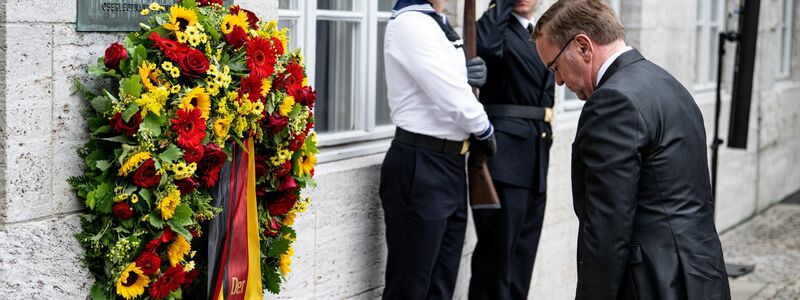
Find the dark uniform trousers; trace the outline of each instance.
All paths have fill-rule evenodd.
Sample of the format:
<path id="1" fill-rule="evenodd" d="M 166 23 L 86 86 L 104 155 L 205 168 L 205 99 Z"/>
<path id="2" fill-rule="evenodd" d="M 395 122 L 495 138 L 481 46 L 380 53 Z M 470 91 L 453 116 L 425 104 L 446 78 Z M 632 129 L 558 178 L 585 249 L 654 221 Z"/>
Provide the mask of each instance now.
<path id="1" fill-rule="evenodd" d="M 451 299 L 456 282 L 466 228 L 467 216 L 467 193 L 465 164 L 465 156 L 438 152 L 417 147 L 394 140 L 382 164 L 379 193 L 384 211 L 388 252 L 386 272 L 386 283 L 382 299 Z"/>

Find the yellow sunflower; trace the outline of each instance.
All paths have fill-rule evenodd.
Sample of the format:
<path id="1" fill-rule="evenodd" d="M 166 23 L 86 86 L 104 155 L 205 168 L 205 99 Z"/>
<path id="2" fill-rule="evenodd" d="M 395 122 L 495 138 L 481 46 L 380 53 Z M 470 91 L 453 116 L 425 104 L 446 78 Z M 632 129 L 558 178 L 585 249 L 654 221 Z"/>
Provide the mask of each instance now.
<path id="1" fill-rule="evenodd" d="M 291 112 L 292 108 L 295 104 L 294 97 L 290 96 L 286 96 L 280 104 L 279 107 L 279 112 L 281 116 L 288 116 L 288 113 Z"/>
<path id="2" fill-rule="evenodd" d="M 211 105 L 209 94 L 205 90 L 205 88 L 201 87 L 194 87 L 183 99 L 180 108 L 183 109 L 190 110 L 196 107 L 200 109 L 202 113 L 202 117 L 207 120 L 209 116 Z"/>
<path id="3" fill-rule="evenodd" d="M 138 72 L 143 85 L 148 91 L 152 91 L 156 89 L 160 83 L 159 76 L 162 74 L 160 70 L 155 67 L 157 66 L 153 63 L 145 62 L 139 66 Z"/>
<path id="4" fill-rule="evenodd" d="M 298 175 L 303 176 L 307 174 L 310 174 L 311 170 L 314 169 L 316 163 L 316 159 L 315 155 L 311 154 L 309 154 L 305 156 L 300 158 L 299 163 L 298 169 L 299 173 Z"/>
<path id="5" fill-rule="evenodd" d="M 261 95 L 262 97 L 266 97 L 268 93 L 271 89 L 272 85 L 272 81 L 268 79 L 264 78 L 261 82 Z"/>
<path id="6" fill-rule="evenodd" d="M 139 152 L 132 155 L 124 162 L 118 172 L 118 176 L 126 176 L 141 163 L 152 157 L 149 152 L 145 151 L 146 152 Z"/>
<path id="7" fill-rule="evenodd" d="M 289 247 L 286 254 L 284 254 L 280 255 L 280 258 L 279 269 L 282 275 L 286 275 L 291 272 L 291 270 L 290 266 L 292 261 L 291 258 L 294 254 L 293 247 Z"/>
<path id="8" fill-rule="evenodd" d="M 144 292 L 144 288 L 148 286 L 149 282 L 149 277 L 144 275 L 143 271 L 134 263 L 130 263 L 122 272 L 116 283 L 116 294 L 126 299 L 133 299 L 143 294 Z"/>
<path id="9" fill-rule="evenodd" d="M 229 118 L 219 118 L 214 121 L 213 127 L 214 133 L 217 138 L 222 138 L 227 136 L 230 128 L 231 123 L 231 119 Z"/>
<path id="10" fill-rule="evenodd" d="M 190 252 L 191 248 L 190 244 L 186 240 L 182 235 L 178 235 L 174 242 L 168 247 L 167 252 L 168 259 L 171 266 L 174 266 L 181 262 L 188 253 Z"/>
<path id="11" fill-rule="evenodd" d="M 221 23 L 221 31 L 225 34 L 230 34 L 233 30 L 235 26 L 240 26 L 246 33 L 249 28 L 249 24 L 247 20 L 247 15 L 243 11 L 239 11 L 237 15 L 233 15 L 229 14 L 224 16 Z"/>
<path id="12" fill-rule="evenodd" d="M 174 31 L 182 31 L 188 26 L 193 26 L 198 22 L 198 17 L 195 11 L 191 9 L 188 9 L 178 5 L 174 5 L 170 7 L 169 22 L 163 25 L 166 29 Z"/>
<path id="13" fill-rule="evenodd" d="M 163 220 L 168 220 L 172 218 L 174 214 L 176 207 L 181 203 L 180 195 L 180 191 L 173 187 L 167 194 L 166 196 L 162 198 L 158 205 L 158 207 L 161 213 Z"/>

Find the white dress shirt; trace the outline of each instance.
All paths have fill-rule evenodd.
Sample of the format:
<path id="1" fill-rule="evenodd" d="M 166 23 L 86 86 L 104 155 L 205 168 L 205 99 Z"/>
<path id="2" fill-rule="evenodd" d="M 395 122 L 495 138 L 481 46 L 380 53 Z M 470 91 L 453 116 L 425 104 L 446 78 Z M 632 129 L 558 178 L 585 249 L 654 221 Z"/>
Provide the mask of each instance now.
<path id="1" fill-rule="evenodd" d="M 596 80 L 596 86 L 599 85 L 600 81 L 607 70 L 610 66 L 618 57 L 624 53 L 633 49 L 631 46 L 627 46 L 617 51 L 613 54 L 602 64 L 600 70 L 599 68 L 598 74 Z"/>
<path id="2" fill-rule="evenodd" d="M 529 19 L 517 14 L 517 13 L 512 12 L 512 14 L 519 22 L 522 25 L 523 29 L 524 27 L 527 31 L 528 25 L 532 23 L 532 19 Z"/>
<path id="3" fill-rule="evenodd" d="M 490 124 L 483 107 L 474 96 L 467 80 L 467 72 L 463 48 L 457 48 L 447 38 L 442 30 L 432 17 L 421 12 L 409 11 L 399 15 L 388 23 L 385 33 L 384 48 L 385 67 L 388 90 L 388 101 L 391 112 L 390 116 L 395 125 L 408 131 L 450 140 L 463 140 L 468 138 L 471 133 L 479 134 L 488 129 Z"/>

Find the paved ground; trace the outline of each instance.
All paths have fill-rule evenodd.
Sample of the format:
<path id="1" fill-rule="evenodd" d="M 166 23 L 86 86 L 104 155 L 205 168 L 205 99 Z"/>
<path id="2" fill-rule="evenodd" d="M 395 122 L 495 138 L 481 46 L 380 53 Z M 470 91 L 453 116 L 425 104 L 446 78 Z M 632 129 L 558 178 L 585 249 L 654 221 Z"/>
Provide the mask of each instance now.
<path id="1" fill-rule="evenodd" d="M 795 300 L 800 299 L 800 193 L 796 193 L 793 197 L 773 206 L 749 221 L 726 232 L 721 236 L 726 262 L 740 264 L 755 264 L 755 270 L 751 273 L 731 280 L 731 285 L 733 300 L 759 299 L 780 299 Z"/>

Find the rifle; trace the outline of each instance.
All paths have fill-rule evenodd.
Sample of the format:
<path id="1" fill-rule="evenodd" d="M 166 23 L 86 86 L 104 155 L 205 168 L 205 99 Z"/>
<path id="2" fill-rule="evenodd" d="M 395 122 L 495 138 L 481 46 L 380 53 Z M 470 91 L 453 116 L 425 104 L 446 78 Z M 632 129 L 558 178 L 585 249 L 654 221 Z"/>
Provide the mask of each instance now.
<path id="1" fill-rule="evenodd" d="M 491 177 L 487 164 L 488 158 L 486 154 L 477 152 L 470 152 L 468 160 L 468 179 L 470 206 L 474 209 L 496 209 L 500 208 L 500 202 Z M 467 59 L 477 56 L 476 35 L 476 21 L 475 0 L 465 0 L 464 9 L 464 17 L 463 34 L 465 53 Z M 473 93 L 477 96 L 477 88 L 473 88 Z"/>

